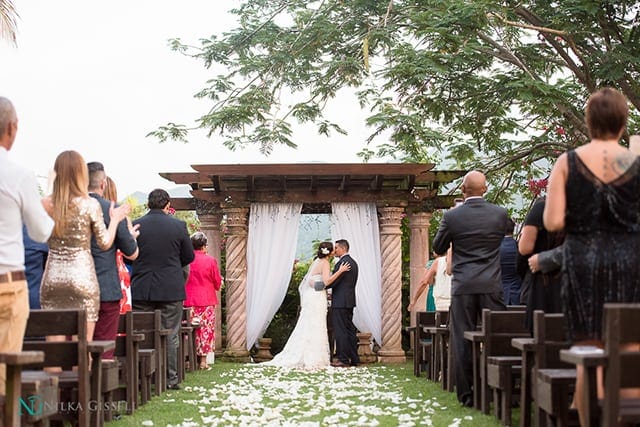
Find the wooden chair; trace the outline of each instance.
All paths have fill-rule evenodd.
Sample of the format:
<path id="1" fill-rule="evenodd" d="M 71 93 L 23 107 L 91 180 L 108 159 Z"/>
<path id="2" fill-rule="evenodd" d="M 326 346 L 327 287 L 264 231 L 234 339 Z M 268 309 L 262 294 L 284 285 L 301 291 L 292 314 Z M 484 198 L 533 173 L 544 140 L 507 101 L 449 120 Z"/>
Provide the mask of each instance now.
<path id="1" fill-rule="evenodd" d="M 139 385 L 139 342 L 144 339 L 144 335 L 134 333 L 132 312 L 128 312 L 119 316 L 118 333 L 116 340 L 116 346 L 114 354 L 118 362 L 118 388 L 112 393 L 114 402 L 120 402 L 123 398 L 126 403 L 126 414 L 131 415 L 139 405 L 139 399 L 138 395 Z M 111 411 L 106 412 L 106 419 L 110 420 L 112 416 Z"/>
<path id="2" fill-rule="evenodd" d="M 480 331 L 465 331 L 464 337 L 472 342 L 474 407 L 480 409 L 487 415 L 490 411 L 490 404 L 487 367 L 489 358 L 499 356 L 513 356 L 517 353 L 511 345 L 511 338 L 530 336 L 524 325 L 525 311 L 492 311 L 485 308 L 482 312 L 482 325 Z"/>
<path id="3" fill-rule="evenodd" d="M 570 347 L 565 338 L 564 329 L 564 315 L 559 313 L 547 314 L 537 309 L 533 314 L 533 337 L 527 338 L 514 338 L 511 344 L 522 352 L 520 396 L 520 427 L 527 427 L 531 425 L 532 406 L 533 396 L 537 394 L 536 381 L 538 374 L 538 370 L 547 369 L 561 369 L 570 367 L 559 360 L 559 350 Z M 551 388 L 549 383 L 546 391 L 540 390 L 542 402 L 554 401 L 554 396 L 560 396 L 560 390 Z M 537 405 L 539 410 L 536 419 L 538 425 L 546 415 L 541 413 L 541 406 Z M 561 414 L 559 423 L 568 422 Z M 542 407 L 547 407 L 549 403 L 543 403 Z M 554 418 L 559 414 L 555 413 Z"/>
<path id="4" fill-rule="evenodd" d="M 40 352 L 12 352 L 10 353 L 0 353 L 0 363 L 6 365 L 6 388 L 5 395 L 0 397 L 0 412 L 2 423 L 5 427 L 16 427 L 21 425 L 21 405 L 26 405 L 29 400 L 22 400 L 22 371 L 24 366 L 36 363 L 42 363 L 44 360 L 44 353 Z M 27 410 L 31 411 L 35 416 L 38 411 L 36 408 L 28 407 Z M 47 403 L 58 403 L 56 401 Z"/>
<path id="5" fill-rule="evenodd" d="M 147 356 L 148 363 L 155 362 L 155 367 L 154 372 L 149 375 L 153 378 L 155 395 L 159 395 L 166 390 L 167 366 L 167 338 L 170 331 L 162 328 L 162 319 L 160 309 L 153 312 L 133 311 L 133 328 L 136 333 L 144 334 L 144 339 L 139 344 L 139 349 L 155 350 L 155 357 Z M 147 364 L 147 375 L 151 369 L 151 366 Z"/>
<path id="6" fill-rule="evenodd" d="M 482 352 L 485 365 L 483 374 L 487 376 L 482 386 L 484 391 L 488 388 L 493 390 L 494 414 L 501 420 L 504 425 L 511 425 L 511 400 L 514 395 L 515 381 L 520 379 L 522 358 L 520 352 L 510 344 L 513 338 L 520 338 L 529 337 L 530 333 L 525 326 L 525 311 L 492 311 L 484 309 L 482 324 L 485 337 Z M 484 410 L 488 410 L 488 394 L 483 398 Z"/>
<path id="7" fill-rule="evenodd" d="M 605 394 L 602 407 L 603 411 L 602 418 L 604 427 L 623 425 L 635 425 L 640 424 L 640 398 L 620 398 L 620 390 L 627 388 L 640 388 L 640 335 L 640 304 L 605 304 L 604 308 L 605 312 L 604 327 L 605 353 L 607 360 L 604 370 L 605 386 Z M 631 343 L 635 348 L 628 347 Z"/>
<path id="8" fill-rule="evenodd" d="M 583 421 L 586 425 L 597 425 L 601 419 L 603 426 L 636 425 L 640 423 L 640 398 L 620 399 L 620 389 L 640 387 L 640 351 L 637 347 L 628 349 L 625 345 L 632 344 L 637 345 L 640 341 L 640 333 L 637 326 L 640 321 L 640 304 L 627 304 L 609 303 L 604 305 L 604 319 L 603 334 L 605 349 L 582 347 L 573 347 L 568 350 L 562 350 L 560 356 L 562 360 L 583 367 L 585 374 L 583 380 L 584 391 L 582 404 L 584 408 Z M 604 368 L 605 397 L 603 401 L 599 402 L 597 396 L 597 387 L 596 372 L 599 367 Z"/>
<path id="9" fill-rule="evenodd" d="M 60 391 L 60 401 L 66 403 L 60 405 L 60 410 L 52 419 L 68 420 L 81 426 L 99 426 L 103 423 L 101 372 L 102 354 L 114 346 L 113 342 L 101 341 L 87 342 L 86 337 L 87 320 L 85 309 L 81 310 L 31 310 L 26 329 L 23 350 L 30 351 L 41 351 L 45 353 L 44 362 L 33 365 L 39 368 L 48 367 L 60 367 L 62 371 L 57 373 Z M 74 338 L 60 342 L 42 341 L 40 337 L 55 336 L 60 335 Z M 93 375 L 90 375 L 89 364 L 89 353 L 91 353 Z M 32 338 L 40 339 L 31 341 Z"/>
<path id="10" fill-rule="evenodd" d="M 183 310 L 183 314 L 182 323 L 180 331 L 179 355 L 179 367 L 182 368 L 178 370 L 179 380 L 182 383 L 187 371 L 192 372 L 200 367 L 199 366 L 196 355 L 195 330 L 199 325 L 194 325 L 192 321 L 193 317 L 193 310 L 189 307 L 185 307 Z"/>
<path id="11" fill-rule="evenodd" d="M 440 381 L 443 390 L 453 391 L 453 384 L 451 376 L 452 370 L 448 369 L 451 364 L 451 353 L 448 347 L 449 330 L 448 325 L 448 311 L 436 311 L 435 320 L 435 325 L 422 328 L 431 336 L 432 344 L 432 359 L 430 378 L 436 381 Z"/>
<path id="12" fill-rule="evenodd" d="M 431 379 L 432 366 L 432 340 L 431 335 L 424 331 L 425 327 L 435 326 L 435 312 L 416 311 L 415 316 L 416 320 L 413 337 L 414 357 L 413 355 L 414 369 L 414 375 L 420 377 L 422 371 L 427 371 L 427 379 Z"/>
<path id="13" fill-rule="evenodd" d="M 579 425 L 577 411 L 570 409 L 575 381 L 575 369 L 570 365 L 560 359 L 560 351 L 570 347 L 570 343 L 565 339 L 564 314 L 546 314 L 541 311 L 535 311 L 533 316 L 534 330 L 534 336 L 536 347 L 534 355 L 533 370 L 531 376 L 532 398 L 536 403 L 537 410 L 536 417 L 536 425 Z M 530 405 L 531 401 L 524 403 Z"/>

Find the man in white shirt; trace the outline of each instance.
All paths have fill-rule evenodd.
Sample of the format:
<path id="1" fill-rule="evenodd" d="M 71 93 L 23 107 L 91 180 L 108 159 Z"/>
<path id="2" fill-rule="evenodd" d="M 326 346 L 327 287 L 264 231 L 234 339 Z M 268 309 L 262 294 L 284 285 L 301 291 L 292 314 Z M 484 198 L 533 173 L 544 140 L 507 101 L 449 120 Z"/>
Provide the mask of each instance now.
<path id="1" fill-rule="evenodd" d="M 8 152 L 12 147 L 17 133 L 18 121 L 14 107 L 8 99 L 0 96 L 0 352 L 12 352 L 21 351 L 26 324 L 29 313 L 28 291 L 24 268 L 24 251 L 22 229 L 24 223 L 30 237 L 37 242 L 45 242 L 51 233 L 54 224 L 43 207 L 34 173 L 8 160 Z M 0 364 L 0 394 L 4 395 L 6 377 L 5 366 Z"/>

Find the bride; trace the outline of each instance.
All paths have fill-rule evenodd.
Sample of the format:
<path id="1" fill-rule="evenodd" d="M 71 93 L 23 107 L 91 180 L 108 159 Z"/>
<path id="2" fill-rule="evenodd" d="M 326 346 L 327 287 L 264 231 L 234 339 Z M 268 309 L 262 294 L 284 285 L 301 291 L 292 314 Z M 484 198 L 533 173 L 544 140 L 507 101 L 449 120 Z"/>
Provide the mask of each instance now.
<path id="1" fill-rule="evenodd" d="M 335 273 L 331 274 L 329 260 L 334 251 L 332 242 L 323 242 L 319 245 L 316 258 L 310 266 L 307 274 L 302 280 L 299 287 L 301 309 L 297 323 L 286 344 L 282 351 L 271 360 L 261 365 L 291 368 L 312 369 L 330 366 L 330 359 L 326 317 L 327 313 L 327 295 L 324 287 L 334 282 L 344 271 L 348 271 L 352 267 L 347 263 L 342 264 Z"/>

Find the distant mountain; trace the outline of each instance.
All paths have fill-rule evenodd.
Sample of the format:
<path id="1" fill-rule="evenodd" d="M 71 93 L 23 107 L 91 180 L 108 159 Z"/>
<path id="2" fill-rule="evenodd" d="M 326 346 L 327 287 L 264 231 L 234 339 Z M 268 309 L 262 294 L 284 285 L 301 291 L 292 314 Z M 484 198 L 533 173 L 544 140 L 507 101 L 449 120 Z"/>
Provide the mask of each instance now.
<path id="1" fill-rule="evenodd" d="M 301 216 L 298 238 L 296 249 L 296 258 L 302 261 L 308 260 L 314 257 L 315 253 L 313 243 L 317 241 L 321 242 L 327 240 L 331 240 L 330 227 L 330 220 L 331 216 L 328 214 L 306 214 Z"/>
<path id="2" fill-rule="evenodd" d="M 171 197 L 183 198 L 184 197 L 191 197 L 190 188 L 187 184 L 183 186 L 175 187 L 167 190 L 167 191 Z M 136 191 L 126 196 L 132 198 L 141 204 L 147 204 L 148 194 L 140 191 Z"/>

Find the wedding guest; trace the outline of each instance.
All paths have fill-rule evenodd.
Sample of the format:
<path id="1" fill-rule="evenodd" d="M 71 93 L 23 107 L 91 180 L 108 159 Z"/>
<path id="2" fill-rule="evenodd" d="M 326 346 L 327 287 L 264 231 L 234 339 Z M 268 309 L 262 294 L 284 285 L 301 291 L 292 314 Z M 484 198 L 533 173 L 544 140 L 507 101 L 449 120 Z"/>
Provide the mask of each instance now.
<path id="1" fill-rule="evenodd" d="M 549 272 L 544 272 L 534 268 L 528 268 L 524 267 L 522 284 L 523 292 L 522 300 L 526 307 L 526 324 L 530 331 L 533 332 L 533 311 L 542 309 L 546 313 L 557 313 L 562 312 L 561 293 L 560 267 Z M 543 225 L 543 213 L 546 199 L 542 197 L 535 202 L 526 216 L 524 224 L 518 244 L 519 255 L 527 260 L 533 256 L 548 251 L 561 245 L 564 237 L 563 233 L 553 233 L 546 230 Z"/>
<path id="2" fill-rule="evenodd" d="M 91 241 L 91 253 L 93 258 L 100 291 L 100 304 L 98 318 L 95 328 L 94 335 L 94 340 L 114 341 L 117 335 L 120 312 L 121 288 L 116 259 L 116 251 L 119 251 L 130 260 L 135 260 L 138 255 L 138 249 L 135 238 L 139 234 L 136 229 L 127 227 L 127 220 L 123 219 L 117 225 L 114 243 L 111 247 L 105 250 L 100 247 L 94 236 Z M 89 175 L 89 182 L 88 186 L 89 196 L 98 201 L 102 210 L 105 226 L 110 226 L 109 210 L 114 201 L 104 198 L 107 185 L 107 177 L 102 162 L 91 162 L 87 164 Z M 103 354 L 103 359 L 113 359 L 113 351 L 108 351 Z"/>
<path id="3" fill-rule="evenodd" d="M 45 211 L 42 204 L 35 175 L 23 167 L 9 160 L 8 152 L 13 148 L 18 128 L 18 118 L 13 104 L 6 98 L 0 96 L 0 352 L 17 352 L 22 350 L 23 338 L 29 313 L 29 293 L 25 273 L 25 253 L 23 241 L 23 224 L 25 224 L 28 236 L 37 242 L 45 242 L 51 233 L 54 224 Z M 5 395 L 6 373 L 4 363 L 0 367 L 0 394 Z"/>
<path id="4" fill-rule="evenodd" d="M 116 265 L 118 272 L 118 276 L 120 283 L 121 296 L 119 313 L 124 314 L 132 309 L 132 303 L 130 287 L 130 272 L 124 260 L 123 254 L 120 250 L 116 250 Z M 106 176 L 106 187 L 104 193 L 104 198 L 117 203 L 118 199 L 117 188 L 114 181 L 108 176 Z M 132 228 L 129 217 L 126 218 L 129 228 Z M 139 233 L 137 229 L 135 233 Z"/>
<path id="5" fill-rule="evenodd" d="M 476 330 L 477 321 L 483 309 L 505 310 L 502 294 L 500 260 L 499 251 L 506 227 L 508 216 L 506 210 L 486 201 L 483 196 L 487 190 L 486 177 L 479 171 L 471 171 L 464 176 L 461 189 L 465 199 L 462 205 L 445 212 L 433 243 L 433 251 L 443 256 L 452 246 L 452 282 L 450 316 L 450 341 L 455 360 L 455 384 L 458 401 L 465 406 L 470 407 L 474 405 L 472 392 L 473 362 L 470 343 L 464 339 L 464 332 Z"/>
<path id="6" fill-rule="evenodd" d="M 178 338 L 183 312 L 183 302 L 185 298 L 185 281 L 182 268 L 194 260 L 194 253 L 185 222 L 169 215 L 170 203 L 170 196 L 165 190 L 155 189 L 148 195 L 148 213 L 133 222 L 140 225 L 140 235 L 137 240 L 140 251 L 138 258 L 134 261 L 131 279 L 131 288 L 134 310 L 147 311 L 162 310 L 162 327 L 170 330 L 167 348 L 167 388 L 175 390 L 181 389 L 178 383 Z"/>
<path id="7" fill-rule="evenodd" d="M 46 243 L 37 242 L 29 237 L 26 227 L 23 226 L 22 234 L 23 236 L 24 251 L 25 273 L 29 291 L 29 309 L 40 309 L 40 287 L 45 265 L 48 255 L 48 247 Z"/>
<path id="8" fill-rule="evenodd" d="M 427 294 L 426 309 L 427 312 L 440 311 L 448 311 L 451 299 L 451 277 L 447 272 L 447 256 L 440 256 L 435 258 L 420 281 L 414 297 L 408 307 L 409 311 L 413 310 L 416 303 L 428 286 L 431 297 L 431 302 Z"/>
<path id="9" fill-rule="evenodd" d="M 204 233 L 196 232 L 191 237 L 191 241 L 195 254 L 195 259 L 190 265 L 190 270 L 186 285 L 186 298 L 184 303 L 185 307 L 192 307 L 193 318 L 198 320 L 200 326 L 196 330 L 195 340 L 200 369 L 208 369 L 207 354 L 214 352 L 215 332 L 215 307 L 218 303 L 216 292 L 220 289 L 222 280 L 216 259 L 207 254 L 208 241 Z"/>
<path id="10" fill-rule="evenodd" d="M 585 120 L 591 138 L 590 142 L 561 155 L 556 162 L 550 175 L 547 200 L 543 216 L 545 228 L 550 231 L 565 231 L 561 295 L 570 338 L 575 344 L 584 343 L 602 347 L 603 304 L 609 302 L 640 303 L 640 263 L 638 257 L 640 250 L 640 162 L 635 154 L 618 142 L 626 129 L 628 114 L 628 101 L 620 92 L 611 88 L 603 88 L 592 94 L 587 102 Z M 584 370 L 578 369 L 574 401 L 583 422 L 585 409 L 582 405 Z M 603 391 L 600 383 L 599 394 Z"/>
<path id="11" fill-rule="evenodd" d="M 518 250 L 516 241 L 513 237 L 513 233 L 515 228 L 515 223 L 510 217 L 507 222 L 507 228 L 505 231 L 505 235 L 501 243 L 500 252 L 501 276 L 503 292 L 503 297 L 505 305 L 518 305 L 520 301 L 521 279 L 517 272 L 516 265 L 517 254 Z"/>
<path id="12" fill-rule="evenodd" d="M 87 165 L 81 155 L 74 151 L 63 151 L 56 159 L 54 167 L 55 175 L 52 195 L 45 199 L 48 210 L 55 223 L 52 235 L 49 240 L 49 253 L 42 281 L 40 296 L 42 309 L 70 309 L 85 308 L 87 312 L 87 339 L 92 341 L 100 305 L 100 292 L 93 258 L 91 254 L 91 240 L 94 236 L 99 247 L 103 250 L 109 249 L 113 243 L 116 236 L 118 223 L 130 212 L 127 204 L 114 208 L 111 204 L 109 212 L 110 222 L 106 227 L 100 203 L 88 195 L 89 182 Z M 58 341 L 65 337 L 57 337 Z"/>

